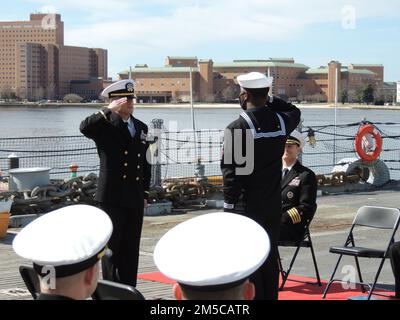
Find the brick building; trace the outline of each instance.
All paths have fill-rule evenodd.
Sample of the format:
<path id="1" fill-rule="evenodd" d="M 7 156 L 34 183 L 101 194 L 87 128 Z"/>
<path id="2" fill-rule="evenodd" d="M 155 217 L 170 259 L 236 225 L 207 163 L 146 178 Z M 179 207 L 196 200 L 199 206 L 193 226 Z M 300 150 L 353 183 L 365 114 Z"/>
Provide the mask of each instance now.
<path id="1" fill-rule="evenodd" d="M 9 91 L 14 93 L 19 97 L 31 100 L 37 100 L 45 97 L 49 99 L 60 98 L 71 92 L 71 80 L 78 80 L 82 81 L 100 77 L 107 78 L 107 50 L 68 46 L 64 46 L 64 24 L 59 14 L 30 14 L 30 21 L 0 22 L 0 93 Z"/>
<path id="2" fill-rule="evenodd" d="M 190 91 L 190 74 L 192 78 L 193 97 L 195 101 L 209 102 L 216 101 L 231 101 L 238 97 L 239 89 L 236 80 L 237 76 L 244 73 L 256 71 L 274 77 L 272 92 L 276 95 L 295 100 L 306 100 L 322 102 L 334 102 L 336 93 L 336 79 L 338 76 L 338 96 L 339 102 L 344 91 L 350 100 L 354 100 L 358 90 L 371 83 L 377 91 L 383 87 L 384 66 L 380 65 L 362 65 L 352 64 L 343 67 L 340 62 L 332 61 L 326 66 L 315 69 L 311 69 L 306 65 L 298 63 L 292 58 L 271 58 L 267 60 L 235 60 L 231 62 L 214 62 L 210 59 L 200 60 L 196 57 L 167 57 L 163 68 L 151 68 L 146 64 L 137 65 L 132 70 L 119 72 L 119 79 L 126 79 L 131 77 L 136 80 L 136 90 L 139 102 L 170 102 L 189 101 Z"/>

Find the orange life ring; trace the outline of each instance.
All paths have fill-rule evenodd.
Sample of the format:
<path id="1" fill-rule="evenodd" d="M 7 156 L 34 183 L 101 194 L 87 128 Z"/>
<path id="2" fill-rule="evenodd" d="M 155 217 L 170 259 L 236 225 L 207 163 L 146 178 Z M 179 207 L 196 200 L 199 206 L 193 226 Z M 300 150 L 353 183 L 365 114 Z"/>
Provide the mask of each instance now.
<path id="1" fill-rule="evenodd" d="M 355 137 L 355 148 L 357 153 L 362 160 L 370 162 L 375 161 L 380 155 L 382 151 L 382 137 L 378 131 L 373 125 L 369 124 L 364 124 L 366 125 L 361 126 L 358 131 Z M 375 149 L 370 152 L 366 152 L 363 147 L 363 137 L 368 134 L 372 135 L 375 140 Z"/>

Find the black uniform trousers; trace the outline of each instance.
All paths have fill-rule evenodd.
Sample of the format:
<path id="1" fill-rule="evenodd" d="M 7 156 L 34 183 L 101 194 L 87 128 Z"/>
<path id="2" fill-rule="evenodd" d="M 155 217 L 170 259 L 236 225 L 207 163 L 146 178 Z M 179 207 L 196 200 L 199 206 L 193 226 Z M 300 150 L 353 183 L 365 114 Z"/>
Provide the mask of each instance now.
<path id="1" fill-rule="evenodd" d="M 277 260 L 277 245 L 279 237 L 280 227 L 280 216 L 270 219 L 267 223 L 261 224 L 268 234 L 270 241 L 271 248 L 269 255 L 267 259 L 264 263 L 250 278 L 251 282 L 253 282 L 256 288 L 255 300 L 278 300 L 279 276 L 279 270 Z"/>
<path id="2" fill-rule="evenodd" d="M 395 288 L 396 298 L 400 298 L 400 242 L 395 242 L 390 248 L 389 254 L 392 268 L 395 279 Z"/>
<path id="3" fill-rule="evenodd" d="M 102 267 L 103 279 L 126 284 L 136 287 L 138 267 L 140 242 L 143 219 L 144 204 L 142 199 L 135 208 L 122 207 L 100 203 L 99 207 L 108 214 L 113 224 L 113 233 L 108 244 L 109 248 L 113 253 L 111 257 L 105 256 L 102 260 Z"/>
<path id="4" fill-rule="evenodd" d="M 280 233 L 281 209 L 281 204 L 279 194 L 271 197 L 269 203 L 261 203 L 259 199 L 263 199 L 263 195 L 255 192 L 246 193 L 245 201 L 240 201 L 231 212 L 243 215 L 253 220 L 263 227 L 269 236 L 270 244 L 270 252 L 264 264 L 254 273 L 250 277 L 250 281 L 255 285 L 256 291 L 255 300 L 278 300 L 279 276 L 279 269 L 277 261 L 277 246 Z"/>

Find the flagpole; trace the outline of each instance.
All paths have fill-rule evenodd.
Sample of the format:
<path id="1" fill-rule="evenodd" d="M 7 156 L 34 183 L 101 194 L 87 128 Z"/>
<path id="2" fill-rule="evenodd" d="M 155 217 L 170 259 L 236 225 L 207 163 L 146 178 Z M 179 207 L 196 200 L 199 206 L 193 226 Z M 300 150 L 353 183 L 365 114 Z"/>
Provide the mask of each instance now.
<path id="1" fill-rule="evenodd" d="M 338 95 L 338 90 L 339 84 L 338 86 L 339 80 L 339 68 L 336 68 L 336 72 L 335 91 L 335 97 L 334 116 L 334 153 L 333 157 L 334 165 L 336 164 L 336 143 L 337 125 L 337 113 Z"/>
<path id="2" fill-rule="evenodd" d="M 196 161 L 198 160 L 197 157 L 198 157 L 197 150 L 197 146 L 196 129 L 195 124 L 194 109 L 193 100 L 192 73 L 192 68 L 191 66 L 189 67 L 190 73 L 190 95 L 191 113 L 192 126 L 194 141 L 195 157 Z"/>

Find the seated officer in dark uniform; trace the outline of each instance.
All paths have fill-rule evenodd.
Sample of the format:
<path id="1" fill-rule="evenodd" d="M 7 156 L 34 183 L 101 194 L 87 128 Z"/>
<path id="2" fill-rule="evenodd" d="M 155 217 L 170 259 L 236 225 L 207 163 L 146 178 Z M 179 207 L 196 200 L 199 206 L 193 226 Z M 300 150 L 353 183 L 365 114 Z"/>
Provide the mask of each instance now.
<path id="1" fill-rule="evenodd" d="M 166 233 L 158 242 L 154 251 L 154 261 L 159 270 L 168 277 L 177 281 L 173 289 L 175 297 L 179 300 L 252 300 L 255 295 L 255 287 L 249 278 L 265 261 L 270 251 L 270 244 L 268 235 L 262 227 L 251 219 L 237 214 L 222 212 L 217 212 L 199 216 L 181 223 Z"/>
<path id="2" fill-rule="evenodd" d="M 111 85 L 102 92 L 102 96 L 110 99 L 111 103 L 94 114 L 86 118 L 80 125 L 80 131 L 87 137 L 93 140 L 96 144 L 100 160 L 100 169 L 97 192 L 95 198 L 99 205 L 110 217 L 113 223 L 114 231 L 110 241 L 110 248 L 113 253 L 111 257 L 103 259 L 102 263 L 103 279 L 136 286 L 140 243 L 144 211 L 148 200 L 151 171 L 147 156 L 149 144 L 147 140 L 148 126 L 131 115 L 134 109 L 134 80 L 122 80 Z"/>
<path id="3" fill-rule="evenodd" d="M 37 299 L 41 300 L 84 300 L 91 296 L 96 288 L 99 275 L 99 261 L 105 255 L 107 248 L 106 246 L 111 236 L 113 228 L 111 220 L 106 213 L 95 207 L 84 205 L 74 205 L 53 211 L 38 218 L 24 228 L 15 238 L 13 242 L 13 248 L 16 253 L 23 258 L 33 262 L 33 266 L 40 279 L 41 293 Z"/>
<path id="4" fill-rule="evenodd" d="M 282 213 L 280 235 L 280 240 L 295 241 L 299 240 L 304 233 L 304 227 L 307 221 L 312 219 L 317 208 L 316 200 L 317 192 L 317 181 L 314 172 L 308 168 L 303 166 L 298 159 L 304 145 L 304 138 L 302 134 L 294 130 L 288 138 L 286 142 L 284 154 L 282 158 L 282 188 L 281 192 L 282 200 Z"/>
<path id="5" fill-rule="evenodd" d="M 392 268 L 395 279 L 395 298 L 400 299 L 400 242 L 397 242 L 392 245 L 391 245 L 389 253 Z"/>

